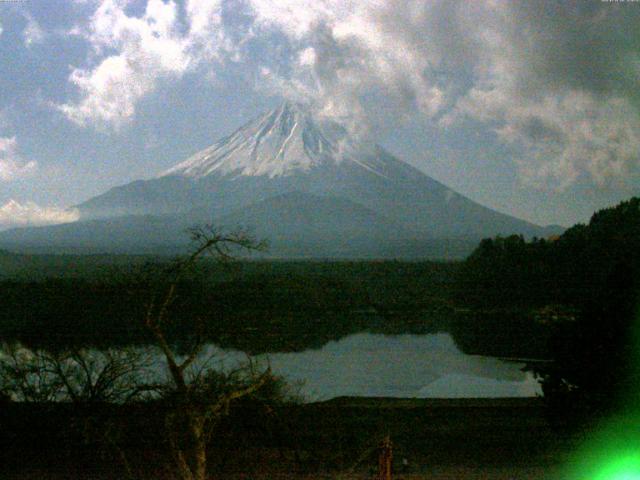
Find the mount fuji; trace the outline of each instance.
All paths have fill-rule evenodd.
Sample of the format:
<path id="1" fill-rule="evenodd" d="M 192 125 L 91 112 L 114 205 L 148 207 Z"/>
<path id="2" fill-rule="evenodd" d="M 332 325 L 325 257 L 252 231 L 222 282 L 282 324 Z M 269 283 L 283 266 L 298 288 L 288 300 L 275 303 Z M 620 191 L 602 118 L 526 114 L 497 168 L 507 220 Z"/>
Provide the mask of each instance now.
<path id="1" fill-rule="evenodd" d="M 0 233 L 0 246 L 24 249 L 35 249 L 144 252 L 183 247 L 186 240 L 185 229 L 192 225 L 210 223 L 226 228 L 245 227 L 271 242 L 271 255 L 281 257 L 348 257 L 352 258 L 425 257 L 455 257 L 464 255 L 483 237 L 518 233 L 527 236 L 546 236 L 558 229 L 541 227 L 487 208 L 463 196 L 395 157 L 381 147 L 352 137 L 337 123 L 316 117 L 299 104 L 285 103 L 278 108 L 244 125 L 233 133 L 155 177 L 116 187 L 77 206 L 81 216 L 79 222 L 45 227 L 16 229 Z"/>

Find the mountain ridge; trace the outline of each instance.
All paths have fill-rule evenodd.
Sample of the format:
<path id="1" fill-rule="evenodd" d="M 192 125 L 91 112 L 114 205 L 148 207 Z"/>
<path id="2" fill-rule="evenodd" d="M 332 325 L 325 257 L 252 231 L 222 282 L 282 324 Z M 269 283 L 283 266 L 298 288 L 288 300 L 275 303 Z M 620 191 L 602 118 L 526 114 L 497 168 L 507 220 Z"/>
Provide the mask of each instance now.
<path id="1" fill-rule="evenodd" d="M 380 146 L 349 135 L 346 129 L 332 121 L 314 116 L 300 105 L 285 103 L 279 107 L 248 122 L 234 132 L 149 180 L 140 180 L 116 187 L 77 206 L 82 221 L 63 228 L 66 245 L 70 242 L 74 228 L 85 236 L 91 236 L 86 221 L 105 236 L 103 221 L 120 228 L 120 237 L 109 236 L 116 245 L 135 244 L 145 232 L 144 222 L 148 223 L 147 233 L 156 232 L 157 223 L 172 225 L 173 243 L 182 245 L 175 226 L 191 218 L 199 223 L 220 222 L 248 227 L 259 226 L 258 230 L 278 236 L 285 245 L 286 227 L 290 228 L 287 251 L 298 251 L 292 244 L 312 243 L 316 249 L 307 254 L 323 257 L 328 252 L 336 252 L 335 244 L 357 230 L 359 239 L 370 237 L 376 241 L 354 241 L 364 249 L 344 248 L 355 255 L 368 257 L 373 250 L 386 252 L 384 256 L 393 256 L 393 245 L 452 239 L 476 241 L 488 236 L 518 234 L 528 237 L 546 236 L 559 230 L 545 228 L 490 209 L 471 200 L 397 158 Z M 41 235 L 35 231 L 0 235 L 0 247 L 4 239 L 21 237 L 25 242 Z M 280 229 L 270 224 L 275 222 L 282 224 Z M 162 242 L 171 240 L 165 232 Z"/>

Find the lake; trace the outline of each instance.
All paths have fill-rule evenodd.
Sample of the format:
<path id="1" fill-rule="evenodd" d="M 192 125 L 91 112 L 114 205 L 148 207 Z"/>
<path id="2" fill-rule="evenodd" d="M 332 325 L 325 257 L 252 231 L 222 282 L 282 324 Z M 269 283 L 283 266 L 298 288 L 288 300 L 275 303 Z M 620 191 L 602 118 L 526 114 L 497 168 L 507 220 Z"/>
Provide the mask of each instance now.
<path id="1" fill-rule="evenodd" d="M 381 334 L 359 333 L 328 343 L 319 349 L 288 353 L 273 353 L 256 357 L 263 364 L 268 362 L 275 373 L 283 376 L 291 382 L 302 382 L 300 392 L 307 401 L 324 400 L 340 396 L 398 397 L 423 398 L 533 397 L 542 393 L 531 372 L 522 372 L 523 364 L 487 357 L 463 354 L 457 347 L 451 336 L 446 333 L 418 335 L 412 334 L 390 336 Z M 213 354 L 220 359 L 220 364 L 229 367 L 246 357 L 241 352 L 221 350 L 210 344 L 203 353 L 203 358 Z"/>

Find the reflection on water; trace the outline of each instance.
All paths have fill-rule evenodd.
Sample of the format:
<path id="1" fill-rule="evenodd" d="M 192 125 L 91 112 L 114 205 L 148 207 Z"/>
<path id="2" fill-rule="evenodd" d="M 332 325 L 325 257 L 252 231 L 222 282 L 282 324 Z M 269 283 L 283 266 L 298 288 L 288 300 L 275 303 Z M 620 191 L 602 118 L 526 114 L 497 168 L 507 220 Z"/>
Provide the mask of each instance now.
<path id="1" fill-rule="evenodd" d="M 340 396 L 352 396 L 421 398 L 530 397 L 541 393 L 539 386 L 531 374 L 522 371 L 522 365 L 489 357 L 466 355 L 458 349 L 450 335 L 445 333 L 420 335 L 410 334 L 391 336 L 381 334 L 359 333 L 328 343 L 319 349 L 299 352 L 263 354 L 253 358 L 263 367 L 270 363 L 273 373 L 284 376 L 291 384 L 302 383 L 300 394 L 308 401 L 323 400 Z M 247 361 L 246 354 L 236 350 L 224 350 L 209 343 L 191 367 L 196 372 L 204 366 L 221 369 L 232 369 Z M 141 352 L 148 358 L 151 366 L 140 373 L 146 382 L 157 383 L 168 379 L 163 356 L 158 348 L 143 348 Z M 95 361 L 100 362 L 100 356 L 95 355 Z M 4 354 L 0 350 L 0 360 Z"/>
<path id="2" fill-rule="evenodd" d="M 436 398 L 484 397 L 530 397 L 541 393 L 539 386 L 531 374 L 522 372 L 522 364 L 506 362 L 494 358 L 466 355 L 460 351 L 449 334 L 411 335 L 386 336 L 379 334 L 359 333 L 328 343 L 321 349 L 298 352 L 263 355 L 256 357 L 264 362 L 268 361 L 274 372 L 293 382 L 303 381 L 302 394 L 308 401 L 321 400 L 341 396 L 370 396 Z M 238 351 L 223 351 L 210 344 L 205 350 L 204 356 L 217 354 L 224 366 L 229 367 L 246 357 Z"/>

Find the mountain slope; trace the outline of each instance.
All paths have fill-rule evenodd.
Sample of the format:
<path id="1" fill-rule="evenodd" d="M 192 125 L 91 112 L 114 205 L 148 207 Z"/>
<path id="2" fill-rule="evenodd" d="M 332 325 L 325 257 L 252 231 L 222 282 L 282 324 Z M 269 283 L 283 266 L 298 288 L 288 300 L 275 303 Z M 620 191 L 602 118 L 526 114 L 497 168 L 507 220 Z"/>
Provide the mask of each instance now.
<path id="1" fill-rule="evenodd" d="M 80 205 L 82 218 L 96 218 L 126 214 L 159 214 L 184 212 L 198 206 L 207 206 L 216 216 L 228 214 L 244 206 L 273 196 L 295 191 L 346 198 L 404 225 L 408 228 L 429 237 L 480 237 L 501 234 L 521 233 L 529 236 L 541 233 L 540 227 L 482 206 L 457 193 L 395 157 L 380 147 L 351 139 L 345 130 L 334 123 L 315 119 L 298 105 L 284 104 L 279 108 L 245 125 L 232 134 L 163 173 L 160 177 L 115 188 Z"/>
<path id="2" fill-rule="evenodd" d="M 130 215 L 105 219 L 80 221 L 72 223 L 26 228 L 16 228 L 0 232 L 0 246 L 13 251 L 43 253 L 176 253 L 188 245 L 187 225 L 177 216 Z"/>
<path id="3" fill-rule="evenodd" d="M 248 123 L 233 133 L 152 179 L 138 181 L 112 189 L 79 205 L 82 222 L 48 229 L 32 229 L 0 233 L 0 245 L 14 244 L 19 236 L 26 246 L 45 242 L 68 246 L 76 242 L 87 246 L 93 242 L 104 250 L 116 245 L 134 249 L 153 244 L 182 244 L 187 223 L 221 223 L 253 228 L 286 251 L 296 255 L 325 256 L 334 254 L 394 256 L 406 246 L 426 245 L 437 240 L 474 242 L 484 237 L 517 233 L 527 236 L 547 236 L 548 230 L 479 205 L 396 158 L 380 146 L 350 137 L 345 129 L 335 123 L 315 117 L 298 105 L 286 104 Z"/>
<path id="4" fill-rule="evenodd" d="M 256 236 L 269 239 L 272 253 L 279 256 L 312 257 L 338 257 L 381 256 L 383 251 L 381 246 L 394 239 L 402 239 L 411 238 L 412 233 L 401 225 L 349 200 L 336 197 L 326 197 L 297 192 L 291 192 L 264 200 L 220 218 L 217 223 L 231 230 L 249 225 Z"/>
<path id="5" fill-rule="evenodd" d="M 300 192 L 291 192 L 260 201 L 221 217 L 213 216 L 207 207 L 196 208 L 182 214 L 155 216 L 150 215 L 126 216 L 33 228 L 17 228 L 0 233 L 0 246 L 16 251 L 43 253 L 127 253 L 172 254 L 183 252 L 189 245 L 188 229 L 195 225 L 212 224 L 228 231 L 248 229 L 256 238 L 269 240 L 268 253 L 253 256 L 276 258 L 293 258 L 374 259 L 378 258 L 433 259 L 456 259 L 465 257 L 477 246 L 477 241 L 460 239 L 425 239 L 401 225 L 349 200 L 335 197 L 313 195 Z"/>

